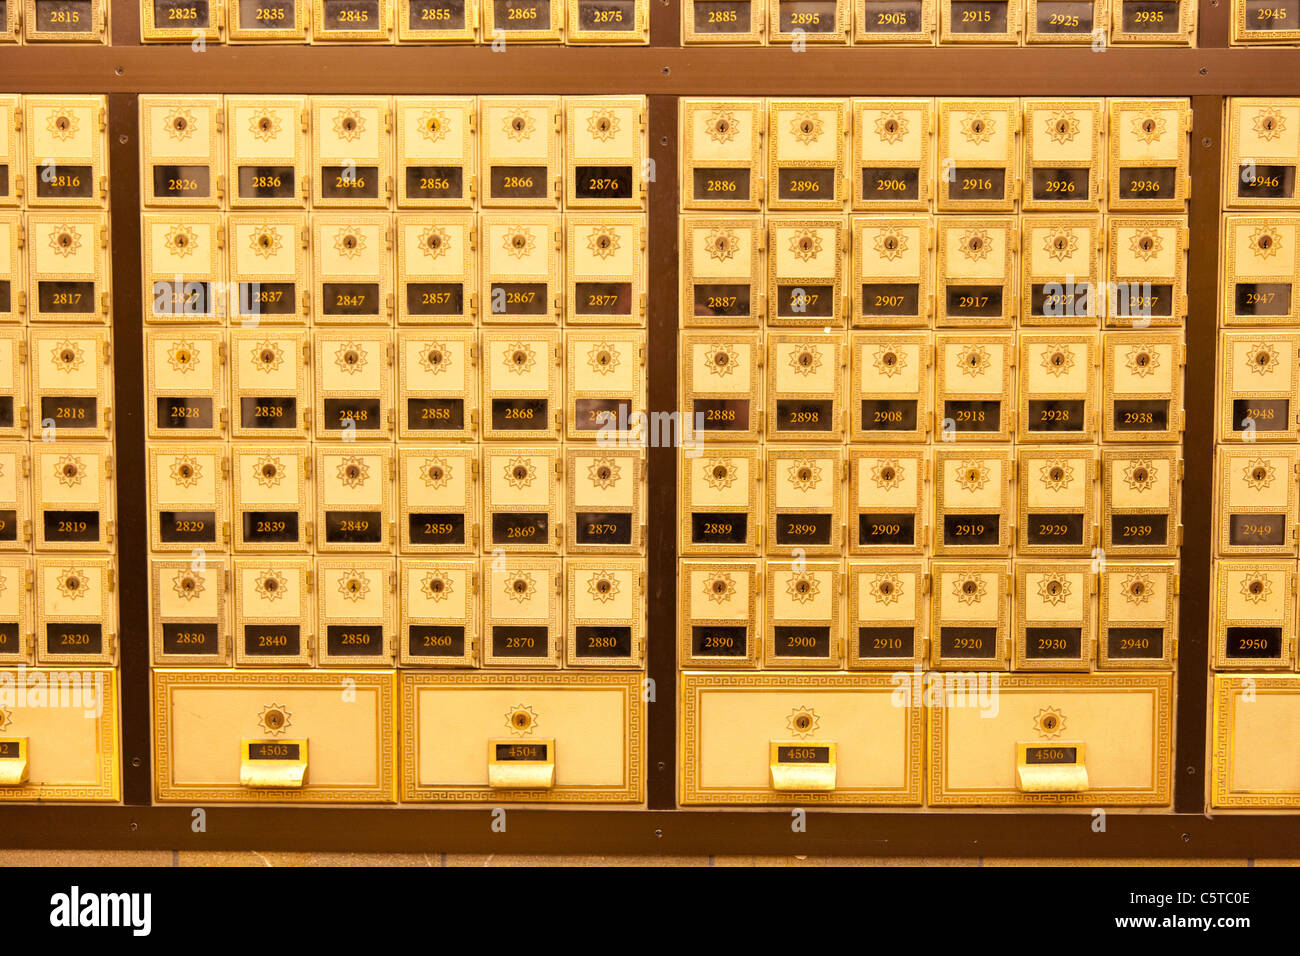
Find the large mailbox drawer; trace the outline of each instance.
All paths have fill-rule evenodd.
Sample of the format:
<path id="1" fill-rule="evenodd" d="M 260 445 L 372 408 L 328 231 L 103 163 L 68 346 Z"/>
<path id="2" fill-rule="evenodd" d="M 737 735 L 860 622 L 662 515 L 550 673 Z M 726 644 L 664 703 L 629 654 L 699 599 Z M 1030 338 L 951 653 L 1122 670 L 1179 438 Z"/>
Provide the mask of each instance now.
<path id="1" fill-rule="evenodd" d="M 1172 792 L 1172 674 L 1134 673 L 1121 675 L 1001 676 L 998 687 L 976 688 L 973 674 L 948 705 L 929 710 L 929 804 L 941 806 L 1032 806 L 1169 805 Z"/>
<path id="2" fill-rule="evenodd" d="M 897 682 L 888 674 L 707 674 L 686 672 L 681 677 L 681 800 L 683 804 L 767 804 L 920 805 L 921 799 L 923 717 L 919 696 L 898 704 Z"/>
<path id="3" fill-rule="evenodd" d="M 645 707 L 641 675 L 604 673 L 560 674 L 467 672 L 444 674 L 402 673 L 403 801 L 641 803 L 644 798 L 644 743 Z"/>
<path id="4" fill-rule="evenodd" d="M 158 802 L 315 803 L 387 803 L 395 800 L 395 674 L 391 671 L 230 671 L 158 669 L 153 672 L 155 791 Z"/>
<path id="5" fill-rule="evenodd" d="M 1211 808 L 1218 809 L 1293 810 L 1300 807 L 1300 675 L 1241 675 L 1217 675 L 1214 682 Z"/>
<path id="6" fill-rule="evenodd" d="M 36 669 L 0 671 L 0 680 L 17 691 L 25 688 L 29 695 L 41 686 L 49 690 L 48 707 L 13 706 L 8 702 L 0 708 L 0 803 L 35 801 L 117 802 L 120 798 L 119 734 L 116 672 L 98 669 L 53 673 Z"/>

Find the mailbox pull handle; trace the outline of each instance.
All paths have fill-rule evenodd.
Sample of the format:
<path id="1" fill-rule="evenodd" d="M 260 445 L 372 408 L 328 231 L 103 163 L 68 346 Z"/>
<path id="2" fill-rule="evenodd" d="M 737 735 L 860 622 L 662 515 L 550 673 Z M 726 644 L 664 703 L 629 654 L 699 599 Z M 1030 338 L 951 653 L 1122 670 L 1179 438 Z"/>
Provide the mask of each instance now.
<path id="1" fill-rule="evenodd" d="M 0 787 L 19 787 L 27 782 L 29 765 L 28 760 L 27 737 L 0 739 Z"/>
<path id="2" fill-rule="evenodd" d="M 244 739 L 241 743 L 242 757 L 240 771 L 240 786 L 255 789 L 302 789 L 307 781 L 308 757 L 307 740 L 259 740 Z"/>
<path id="3" fill-rule="evenodd" d="M 772 740 L 769 749 L 769 769 L 772 788 L 779 791 L 810 792 L 827 792 L 836 790 L 837 766 L 837 749 L 835 743 L 802 741 L 780 741 Z"/>
<path id="4" fill-rule="evenodd" d="M 1085 747 L 1084 743 L 1036 744 L 1022 744 L 1017 745 L 1017 785 L 1020 791 L 1030 793 L 1078 793 L 1087 791 L 1089 786 L 1085 757 Z"/>
<path id="5" fill-rule="evenodd" d="M 488 741 L 488 780 L 491 787 L 497 789 L 552 789 L 555 784 L 555 740 L 494 739 Z"/>

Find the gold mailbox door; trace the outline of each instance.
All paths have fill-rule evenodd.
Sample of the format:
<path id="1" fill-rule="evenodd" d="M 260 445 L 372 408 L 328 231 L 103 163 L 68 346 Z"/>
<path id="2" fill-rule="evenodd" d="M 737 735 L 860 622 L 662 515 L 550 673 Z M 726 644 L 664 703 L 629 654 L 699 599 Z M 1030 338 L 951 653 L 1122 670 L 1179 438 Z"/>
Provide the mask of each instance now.
<path id="1" fill-rule="evenodd" d="M 931 563 L 931 666 L 944 670 L 1005 670 L 1009 662 L 1011 567 L 1009 561 L 936 561 Z"/>
<path id="2" fill-rule="evenodd" d="M 1108 101 L 1110 162 L 1109 167 L 1110 189 L 1108 208 L 1112 211 L 1137 210 L 1182 211 L 1188 195 L 1188 161 L 1191 120 L 1190 103 L 1185 99 L 1151 99 L 1133 100 L 1113 99 Z"/>
<path id="3" fill-rule="evenodd" d="M 394 465 L 392 447 L 386 444 L 366 445 L 360 443 L 329 445 L 318 443 L 316 454 L 317 526 L 316 547 L 319 552 L 390 552 L 393 548 L 396 526 L 393 502 Z"/>
<path id="4" fill-rule="evenodd" d="M 566 551 L 577 554 L 598 553 L 641 553 L 646 531 L 644 511 L 646 460 L 644 451 L 637 448 L 596 447 L 588 449 L 571 445 L 566 451 L 567 501 L 565 522 L 567 534 Z"/>
<path id="5" fill-rule="evenodd" d="M 323 666 L 393 666 L 397 641 L 396 598 L 396 573 L 393 559 L 386 557 L 353 557 L 342 559 L 318 559 L 316 565 L 319 633 L 319 663 Z"/>
<path id="6" fill-rule="evenodd" d="M 1094 448 L 1073 446 L 1023 447 L 1017 449 L 1018 495 L 1018 553 L 1029 555 L 1089 555 L 1097 544 L 1096 496 L 1099 471 L 1098 453 Z"/>
<path id="7" fill-rule="evenodd" d="M 226 312 L 225 267 L 225 237 L 221 214 L 179 210 L 175 213 L 146 213 L 142 217 L 145 294 L 149 300 L 149 321 L 187 324 L 224 321 Z"/>
<path id="8" fill-rule="evenodd" d="M 822 441 L 841 441 L 846 431 L 843 399 L 845 352 L 841 335 L 784 333 L 772 332 L 768 334 L 767 416 L 768 438 L 773 440 Z"/>
<path id="9" fill-rule="evenodd" d="M 928 327 L 934 318 L 933 229 L 931 220 L 924 217 L 890 218 L 856 217 L 850 222 L 853 247 L 852 325 L 874 327 Z"/>
<path id="10" fill-rule="evenodd" d="M 1020 192 L 1018 161 L 1021 118 L 1019 101 L 1013 99 L 959 100 L 939 100 L 937 164 L 938 168 L 937 208 L 941 211 L 1011 211 Z M 1009 6 L 1018 14 L 1018 0 L 1002 3 L 990 0 L 988 7 Z M 941 0 L 946 9 L 954 0 Z M 967 10 L 960 14 L 985 12 Z M 1020 26 L 1013 22 L 1012 30 Z M 984 42 L 985 36 L 975 38 Z"/>
<path id="11" fill-rule="evenodd" d="M 823 446 L 804 449 L 790 449 L 767 446 L 767 503 L 765 521 L 767 528 L 766 548 L 769 555 L 793 555 L 797 550 L 812 555 L 837 555 L 842 553 L 844 533 L 844 481 L 846 470 L 843 452 L 840 448 Z"/>
<path id="12" fill-rule="evenodd" d="M 926 629 L 930 577 L 925 562 L 872 561 L 850 561 L 847 566 L 848 585 L 847 664 L 849 669 L 890 670 L 909 669 L 925 662 L 929 639 Z"/>
<path id="13" fill-rule="evenodd" d="M 680 102 L 680 134 L 682 159 L 681 182 L 682 207 L 688 209 L 736 210 L 758 210 L 765 190 L 763 158 L 763 135 L 766 122 L 764 101 L 757 99 L 733 100 L 700 100 L 684 98 Z M 706 7 L 715 5 L 716 0 L 692 0 L 697 17 Z M 758 17 L 762 5 L 751 3 Z"/>
<path id="14" fill-rule="evenodd" d="M 529 439 L 549 440 L 560 437 L 561 396 L 560 379 L 560 334 L 554 330 L 516 329 L 508 331 L 486 331 L 482 334 L 483 438 L 521 441 Z"/>
<path id="15" fill-rule="evenodd" d="M 32 411 L 30 436 L 47 441 L 56 438 L 103 438 L 109 436 L 112 422 L 112 392 L 109 335 L 103 328 L 33 328 L 28 335 L 32 362 L 31 391 Z"/>
<path id="16" fill-rule="evenodd" d="M 307 165 L 309 116 L 306 97 L 274 97 L 228 96 L 225 101 L 231 207 L 304 207 L 310 194 Z"/>
<path id="17" fill-rule="evenodd" d="M 914 554 L 923 552 L 929 540 L 929 529 L 926 503 L 929 497 L 930 453 L 926 448 L 894 445 L 874 448 L 853 447 L 849 451 L 850 487 L 849 543 L 850 553 L 872 555 L 903 553 Z"/>
<path id="18" fill-rule="evenodd" d="M 846 103 L 841 100 L 801 100 L 769 100 L 768 105 L 768 208 L 775 210 L 841 210 L 847 197 Z M 773 15 L 787 16 L 786 12 L 773 9 Z M 775 0 L 771 6 L 779 7 L 783 0 Z M 807 0 L 792 0 L 799 4 Z"/>
<path id="19" fill-rule="evenodd" d="M 391 137 L 393 118 L 390 100 L 385 97 L 319 97 L 312 100 L 312 113 L 313 205 L 318 208 L 346 206 L 386 208 L 393 194 L 393 145 Z M 336 2 L 357 3 L 365 0 L 322 0 L 317 10 Z M 387 0 L 369 0 L 376 3 L 381 13 L 387 10 Z"/>
<path id="20" fill-rule="evenodd" d="M 397 337 L 398 436 L 402 439 L 441 440 L 468 440 L 473 438 L 478 428 L 478 356 L 477 333 L 470 331 L 432 329 L 399 331 Z"/>
<path id="21" fill-rule="evenodd" d="M 643 215 L 610 213 L 584 214 L 571 213 L 566 216 L 566 322 L 571 325 L 586 324 L 611 325 L 644 325 L 646 317 L 645 265 L 645 223 Z"/>
<path id="22" fill-rule="evenodd" d="M 850 440 L 855 441 L 924 441 L 931 430 L 931 371 L 933 350 L 929 334 L 900 334 L 861 332 L 851 336 Z"/>
<path id="23" fill-rule="evenodd" d="M 392 225 L 387 213 L 316 213 L 312 214 L 314 322 L 321 325 L 389 324 L 394 314 L 392 251 Z"/>
<path id="24" fill-rule="evenodd" d="M 1170 669 L 1177 657 L 1177 631 L 1179 575 L 1175 563 L 1153 561 L 1137 563 L 1110 561 L 1100 571 L 1098 668 L 1107 670 Z"/>
<path id="25" fill-rule="evenodd" d="M 235 662 L 240 667 L 274 667 L 308 665 L 314 661 L 313 649 L 315 612 L 313 594 L 314 584 L 310 559 L 269 556 L 259 559 L 236 559 L 233 564 Z"/>
<path id="26" fill-rule="evenodd" d="M 758 666 L 760 638 L 758 594 L 761 588 L 758 561 L 687 561 L 681 562 L 678 578 L 678 625 L 679 659 L 683 666 L 752 669 Z"/>
<path id="27" fill-rule="evenodd" d="M 110 270 L 107 266 L 109 228 L 107 214 L 70 210 L 64 213 L 28 213 L 27 218 L 26 240 L 28 251 L 28 314 L 30 322 L 87 323 L 106 323 L 111 299 Z"/>
<path id="28" fill-rule="evenodd" d="M 938 327 L 1011 327 L 1020 311 L 1016 267 L 1019 237 L 1016 219 L 1010 218 L 941 217 L 937 223 L 937 310 L 935 321 Z"/>
<path id="29" fill-rule="evenodd" d="M 566 645 L 565 661 L 568 667 L 641 667 L 644 655 L 645 598 L 643 562 L 639 559 L 585 557 L 568 559 L 565 563 L 566 593 Z"/>
<path id="30" fill-rule="evenodd" d="M 150 546 L 155 551 L 206 552 L 227 550 L 230 542 L 230 521 L 228 500 L 229 462 L 224 444 L 194 443 L 179 446 L 153 445 L 148 450 L 149 470 Z"/>
<path id="31" fill-rule="evenodd" d="M 112 458 L 107 443 L 76 444 L 62 441 L 32 443 L 33 490 L 35 518 L 34 548 L 38 551 L 106 551 L 114 538 L 113 506 L 115 498 L 112 480 Z"/>
<path id="32" fill-rule="evenodd" d="M 484 324 L 558 324 L 563 301 L 562 268 L 563 233 L 560 214 L 504 213 L 483 213 L 480 219 L 482 250 L 482 320 Z"/>
<path id="33" fill-rule="evenodd" d="M 1103 387 L 1104 403 L 1102 436 L 1104 441 L 1164 442 L 1178 440 L 1183 430 L 1183 371 L 1185 352 L 1181 333 L 1147 332 L 1104 332 L 1102 336 L 1104 374 Z"/>
<path id="34" fill-rule="evenodd" d="M 1140 218 L 1113 216 L 1108 218 L 1108 289 L 1109 297 L 1106 325 L 1113 328 L 1179 327 L 1185 322 L 1187 311 L 1186 276 L 1186 254 L 1188 243 L 1187 219 L 1183 217 Z"/>
<path id="35" fill-rule="evenodd" d="M 561 663 L 563 603 L 562 595 L 563 581 L 560 559 L 521 554 L 502 561 L 490 558 L 483 561 L 482 578 L 486 592 L 483 601 L 484 628 L 482 656 L 484 667 L 555 668 Z"/>
<path id="36" fill-rule="evenodd" d="M 1067 442 L 1096 441 L 1098 434 L 1096 399 L 1100 350 L 1096 333 L 1069 333 L 1063 334 L 1022 332 L 1019 337 L 1020 347 L 1018 378 L 1019 387 L 1018 442 L 1042 441 Z"/>
<path id="37" fill-rule="evenodd" d="M 844 256 L 846 227 L 840 218 L 812 219 L 780 218 L 768 216 L 768 301 L 770 305 L 768 325 L 776 326 L 843 327 L 848 307 L 844 286 Z"/>
<path id="38" fill-rule="evenodd" d="M 1088 562 L 1039 562 L 1015 561 L 1016 632 L 1013 647 L 1013 668 L 1023 671 L 1089 671 L 1095 656 L 1096 628 L 1095 608 L 1096 576 Z"/>
<path id="39" fill-rule="evenodd" d="M 603 96 L 590 98 L 566 97 L 565 105 L 566 208 L 602 207 L 641 208 L 645 205 L 647 185 L 645 130 L 646 99 L 641 96 Z"/>
<path id="40" fill-rule="evenodd" d="M 153 662 L 155 666 L 181 665 L 229 666 L 231 660 L 227 582 L 230 571 L 226 558 L 205 558 L 201 560 L 150 560 Z"/>
<path id="41" fill-rule="evenodd" d="M 1296 295 L 1295 284 L 1300 272 L 1300 250 L 1296 249 L 1300 234 L 1300 221 L 1293 217 L 1226 215 L 1223 222 L 1223 245 L 1224 273 L 1222 288 L 1222 321 L 1225 326 L 1294 325 L 1300 320 L 1300 299 Z"/>
<path id="42" fill-rule="evenodd" d="M 107 114 L 105 96 L 28 96 L 23 97 L 24 114 L 23 126 L 27 157 L 23 181 L 29 207 L 64 206 L 105 206 L 107 202 L 106 128 Z M 28 12 L 28 40 L 34 21 Z"/>
<path id="43" fill-rule="evenodd" d="M 1296 208 L 1300 202 L 1295 190 L 1300 141 L 1300 103 L 1293 99 L 1231 97 L 1228 101 L 1226 157 L 1223 208 L 1255 208 L 1259 207 Z M 1269 31 L 1260 32 L 1280 40 L 1285 35 L 1271 31 L 1288 23 L 1282 19 L 1256 20 L 1267 14 L 1286 14 L 1285 5 L 1243 4 L 1234 7 L 1234 28 L 1248 21 L 1269 26 Z M 1287 31 L 1300 40 L 1300 29 L 1292 18 Z"/>
<path id="44" fill-rule="evenodd" d="M 485 549 L 519 552 L 556 552 L 563 538 L 561 502 L 562 464 L 558 447 L 511 447 L 495 445 L 483 451 Z"/>
<path id="45" fill-rule="evenodd" d="M 853 100 L 853 143 L 852 196 L 854 209 L 928 210 L 933 189 L 934 102 L 927 99 L 860 100 Z M 881 24 L 893 26 L 919 26 L 918 19 L 928 13 L 929 0 L 922 0 L 913 6 L 905 2 L 898 4 L 899 10 L 889 11 L 890 0 L 860 0 L 859 36 L 864 29 L 862 15 L 877 20 L 902 17 L 906 24 Z M 906 38 L 891 33 L 887 42 L 896 42 Z"/>
<path id="46" fill-rule="evenodd" d="M 317 355 L 315 391 L 316 395 L 315 437 L 319 440 L 336 439 L 347 441 L 362 439 L 389 440 L 394 432 L 393 384 L 394 344 L 388 331 L 318 329 L 313 335 Z"/>
<path id="47" fill-rule="evenodd" d="M 303 443 L 291 446 L 233 445 L 231 456 L 234 536 L 233 549 L 238 552 L 306 552 L 312 540 L 311 474 L 312 464 L 310 445 Z"/>
<path id="48" fill-rule="evenodd" d="M 1300 367 L 1297 362 L 1300 351 L 1300 335 L 1265 329 L 1246 332 L 1222 332 L 1220 338 L 1219 369 L 1221 380 L 1218 438 L 1221 442 L 1274 441 L 1295 441 L 1298 435 L 1297 398 L 1300 393 Z"/>
<path id="49" fill-rule="evenodd" d="M 32 558 L 26 555 L 0 555 L 0 581 L 6 586 L 0 592 L 0 661 L 9 664 L 25 664 L 34 659 L 33 640 L 34 636 L 33 613 L 34 604 Z"/>
<path id="50" fill-rule="evenodd" d="M 838 562 L 784 562 L 770 561 L 765 567 L 766 597 L 763 662 L 767 669 L 840 668 L 844 663 L 842 605 L 843 575 Z"/>
<path id="51" fill-rule="evenodd" d="M 398 476 L 399 542 L 402 553 L 448 552 L 468 553 L 477 549 L 480 533 L 478 510 L 479 459 L 477 447 L 469 445 L 454 445 L 421 447 L 403 444 L 398 450 Z"/>
<path id="52" fill-rule="evenodd" d="M 1007 555 L 1015 538 L 1014 511 L 1011 507 L 1011 489 L 1013 478 L 1013 458 L 1010 448 L 966 448 L 935 448 L 935 553 L 943 555 Z"/>
<path id="53" fill-rule="evenodd" d="M 1105 239 L 1101 216 L 1025 216 L 1021 225 L 1021 326 L 1039 325 L 1096 327 L 1105 311 L 1105 292 L 1101 265 Z"/>
<path id="54" fill-rule="evenodd" d="M 428 207 L 471 207 L 478 196 L 478 109 L 475 97 L 419 97 L 399 96 L 395 98 L 396 122 L 397 206 L 401 208 Z M 435 12 L 434 3 L 460 6 L 462 15 L 469 17 L 476 11 L 473 3 L 453 4 L 453 0 L 418 0 L 402 5 L 412 16 L 427 11 Z"/>
<path id="55" fill-rule="evenodd" d="M 507 206 L 558 207 L 561 195 L 561 139 L 562 117 L 559 97 L 519 98 L 483 98 L 479 101 L 482 192 L 481 205 L 486 206 Z M 516 0 L 501 0 L 508 5 Z M 547 5 L 551 0 L 538 0 Z"/>
<path id="56" fill-rule="evenodd" d="M 149 206 L 219 207 L 225 198 L 226 186 L 224 109 L 221 95 L 151 96 L 140 96 L 139 107 L 142 154 L 141 178 L 143 205 Z M 157 5 L 167 12 L 214 12 L 205 6 Z M 155 4 L 141 4 L 146 20 L 154 14 Z M 193 39 L 193 30 L 181 27 L 185 41 Z M 210 26 L 208 31 L 214 34 L 218 27 Z"/>
<path id="57" fill-rule="evenodd" d="M 36 636 L 36 660 L 41 665 L 114 664 L 117 658 L 115 571 L 112 559 L 88 558 L 79 556 L 66 555 L 57 557 L 38 557 L 35 562 Z"/>
<path id="58" fill-rule="evenodd" d="M 404 667 L 421 666 L 476 667 L 478 660 L 479 583 L 478 562 L 469 560 L 439 561 L 422 561 L 399 559 L 398 566 L 401 607 L 398 661 Z"/>
<path id="59" fill-rule="evenodd" d="M 473 213 L 457 212 L 436 212 L 419 214 L 399 214 L 396 220 L 397 259 L 397 320 L 399 325 L 467 324 L 474 322 L 478 314 L 479 293 L 478 278 L 477 218 Z"/>
<path id="60" fill-rule="evenodd" d="M 683 448 L 679 460 L 679 482 L 682 519 L 679 549 L 681 554 L 755 554 L 763 537 L 761 514 L 763 457 L 760 448 L 725 444 L 700 449 L 700 454 L 691 456 Z"/>
<path id="61" fill-rule="evenodd" d="M 935 404 L 936 433 L 945 441 L 1009 440 L 1014 431 L 1011 390 L 1012 369 L 1015 352 L 1014 336 L 1010 333 L 956 334 L 941 333 L 935 336 L 936 363 Z"/>
<path id="62" fill-rule="evenodd" d="M 766 314 L 765 231 L 761 217 L 705 217 L 685 214 L 680 217 L 681 271 L 680 319 L 683 326 L 752 326 L 760 324 Z"/>
<path id="63" fill-rule="evenodd" d="M 307 250 L 311 241 L 306 214 L 268 211 L 260 214 L 229 213 L 226 217 L 228 242 L 230 293 L 234 298 L 229 307 L 231 326 L 255 328 L 265 325 L 308 323 L 311 299 Z"/>

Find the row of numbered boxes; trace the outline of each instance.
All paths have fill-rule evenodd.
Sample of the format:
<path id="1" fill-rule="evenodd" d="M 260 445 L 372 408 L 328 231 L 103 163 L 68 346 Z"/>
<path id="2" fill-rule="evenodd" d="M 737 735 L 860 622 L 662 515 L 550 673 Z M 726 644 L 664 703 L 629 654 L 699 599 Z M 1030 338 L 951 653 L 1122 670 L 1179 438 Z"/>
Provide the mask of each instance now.
<path id="1" fill-rule="evenodd" d="M 626 558 L 523 558 L 442 561 L 357 557 L 308 559 L 160 560 L 152 561 L 152 647 L 155 666 L 206 665 L 225 667 L 364 666 L 559 668 L 638 668 L 644 659 L 645 607 L 643 562 Z"/>
<path id="2" fill-rule="evenodd" d="M 1061 560 L 972 561 L 814 562 L 682 562 L 679 577 L 679 656 L 685 668 L 906 670 L 927 665 L 941 670 L 991 669 L 1084 671 L 1173 667 L 1176 651 L 1178 575 L 1174 563 L 1108 561 L 1100 564 Z"/>
<path id="3" fill-rule="evenodd" d="M 500 43 L 645 44 L 649 42 L 649 0 L 313 0 L 228 0 L 182 0 L 141 0 L 141 37 L 146 42 L 188 43 L 201 36 L 208 42 L 252 43 L 259 42 L 286 43 L 366 42 L 393 43 Z"/>
<path id="4" fill-rule="evenodd" d="M 946 0 L 699 0 L 683 1 L 683 43 L 802 43 L 965 44 L 970 43 L 1089 44 L 1124 43 L 1192 45 L 1196 24 L 1197 5 L 1187 0 Z"/>
<path id="5" fill-rule="evenodd" d="M 421 332 L 246 330 L 223 332 L 180 329 L 147 333 L 146 416 L 149 437 L 177 439 L 236 437 L 270 440 L 380 440 L 471 441 L 477 438 L 512 441 L 590 440 L 635 443 L 644 441 L 646 398 L 645 333 L 619 330 L 555 331 L 524 329 L 476 332 L 439 329 L 435 335 Z"/>
<path id="6" fill-rule="evenodd" d="M 828 99 L 718 100 L 683 98 L 680 115 L 682 207 L 689 209 L 771 210 L 909 209 L 945 211 L 1014 211 L 1018 202 L 1025 211 L 1183 211 L 1190 189 L 1188 162 L 1191 113 L 1187 99 Z"/>
<path id="7" fill-rule="evenodd" d="M 142 201 L 145 206 L 268 207 L 463 207 L 486 206 L 643 208 L 650 174 L 645 141 L 646 102 L 643 96 L 571 97 L 337 97 L 333 96 L 141 96 Z"/>
<path id="8" fill-rule="evenodd" d="M 461 325 L 474 323 L 644 325 L 646 316 L 646 221 L 643 213 L 432 212 L 422 213 L 277 213 L 268 215 L 180 211 L 143 215 L 143 279 L 150 301 L 147 320 L 156 323 L 233 323 L 254 325 L 314 322 L 323 325 L 392 324 Z M 69 263 L 44 243 L 34 243 L 31 253 L 33 283 L 38 279 L 37 268 L 69 270 Z M 69 228 L 60 221 L 29 216 L 29 230 Z"/>
<path id="9" fill-rule="evenodd" d="M 0 207 L 17 205 L 63 207 L 91 206 L 104 207 L 108 205 L 106 128 L 107 122 L 106 101 L 104 95 L 63 95 L 55 96 L 0 94 Z"/>
<path id="10" fill-rule="evenodd" d="M 1168 673 L 1138 671 L 1124 674 L 1062 675 L 847 675 L 686 673 L 682 679 L 681 799 L 686 804 L 1051 806 L 1168 805 L 1172 792 L 1172 680 Z M 182 803 L 642 802 L 645 791 L 645 692 L 639 674 L 562 675 L 533 672 L 247 671 L 163 669 L 153 679 L 156 800 Z M 65 706 L 14 709 L 0 739 L 0 800 L 118 800 L 120 792 L 116 682 L 112 671 L 83 671 Z M 1223 677 L 1215 697 L 1238 746 L 1215 751 L 1246 773 L 1238 788 L 1247 805 L 1295 805 L 1300 796 L 1297 772 L 1273 759 L 1276 727 L 1296 718 L 1296 678 L 1260 677 L 1261 703 L 1242 704 L 1241 679 Z M 6 680 L 49 683 L 51 673 L 12 671 Z M 344 676 L 353 692 L 338 693 Z"/>
<path id="11" fill-rule="evenodd" d="M 1176 449 L 1070 447 L 1000 448 L 853 447 L 846 452 L 830 448 L 789 448 L 768 444 L 764 454 L 754 447 L 716 446 L 698 457 L 681 457 L 680 553 L 691 555 L 767 554 L 824 556 L 900 554 L 981 555 L 1091 556 L 1098 547 L 1110 557 L 1176 555 L 1181 536 L 1179 523 L 1181 459 Z M 1294 520 L 1295 488 L 1290 488 L 1290 503 Z M 1288 530 L 1290 554 L 1297 545 Z"/>
<path id="12" fill-rule="evenodd" d="M 1022 325 L 1139 327 L 1180 325 L 1186 320 L 1188 226 L 1186 216 L 1044 216 L 834 217 L 703 217 L 690 214 L 680 219 L 681 276 L 680 313 L 684 326 L 737 326 L 761 324 L 795 326 L 949 327 L 1008 327 Z"/>
<path id="13" fill-rule="evenodd" d="M 681 334 L 681 406 L 686 437 L 699 441 L 756 441 L 763 437 L 795 441 L 926 441 L 932 434 L 935 441 L 1106 442 L 1177 442 L 1183 430 L 1183 367 L 1186 355 L 1180 332 L 1131 332 L 937 333 L 855 332 L 851 334 L 719 332 Z"/>
<path id="14" fill-rule="evenodd" d="M 424 446 L 334 445 L 264 445 L 196 444 L 149 448 L 150 539 L 153 550 L 163 552 L 207 551 L 320 553 L 446 553 L 507 552 L 641 554 L 645 538 L 645 450 L 612 448 L 569 449 L 563 456 L 559 446 L 482 446 Z M 48 530 L 36 547 L 69 547 L 48 544 Z"/>
<path id="15" fill-rule="evenodd" d="M 969 810 L 1003 807 L 1169 806 L 1172 793 L 1173 680 L 1168 672 L 1077 675 L 1012 675 L 919 671 L 892 674 L 684 673 L 681 677 L 680 797 L 682 804 L 959 806 Z"/>

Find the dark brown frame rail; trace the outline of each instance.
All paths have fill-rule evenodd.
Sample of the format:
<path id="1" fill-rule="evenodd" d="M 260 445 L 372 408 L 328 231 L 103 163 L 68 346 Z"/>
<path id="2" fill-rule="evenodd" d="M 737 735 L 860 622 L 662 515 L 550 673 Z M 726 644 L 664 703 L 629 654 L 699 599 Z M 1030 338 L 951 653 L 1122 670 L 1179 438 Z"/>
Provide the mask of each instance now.
<path id="1" fill-rule="evenodd" d="M 1215 362 L 1221 119 L 1225 95 L 1300 95 L 1300 49 L 1228 49 L 1229 0 L 1200 0 L 1197 49 L 1112 48 L 1102 53 L 1070 47 L 872 49 L 680 48 L 680 0 L 652 0 L 651 46 L 636 48 L 529 47 L 333 46 L 296 47 L 140 46 L 138 0 L 111 0 L 112 46 L 78 47 L 37 44 L 0 50 L 0 89 L 21 93 L 108 93 L 109 112 L 114 354 L 116 384 L 124 806 L 7 805 L 0 808 L 0 846 L 35 848 L 358 850 L 582 854 L 792 854 L 872 856 L 1238 857 L 1300 856 L 1300 815 L 1209 815 L 1204 814 L 1214 395 Z M 137 117 L 138 93 L 643 93 L 649 96 L 649 141 L 656 172 L 649 203 L 649 397 L 652 410 L 674 408 L 677 370 L 677 97 L 681 95 L 934 95 L 1189 96 L 1193 98 L 1187 382 L 1185 460 L 1174 810 L 1111 813 L 1101 834 L 1087 812 L 808 811 L 805 832 L 792 832 L 790 810 L 676 810 L 675 527 L 676 459 L 671 447 L 649 450 L 649 673 L 658 691 L 648 719 L 648 809 L 512 809 L 504 833 L 493 832 L 489 808 L 207 807 L 205 832 L 192 831 L 192 806 L 152 806 L 145 487 Z"/>

